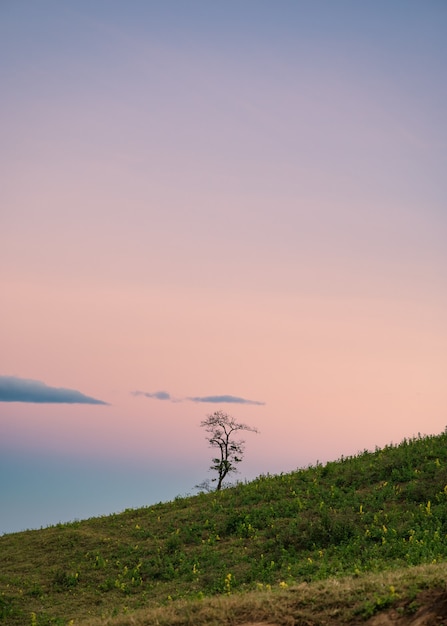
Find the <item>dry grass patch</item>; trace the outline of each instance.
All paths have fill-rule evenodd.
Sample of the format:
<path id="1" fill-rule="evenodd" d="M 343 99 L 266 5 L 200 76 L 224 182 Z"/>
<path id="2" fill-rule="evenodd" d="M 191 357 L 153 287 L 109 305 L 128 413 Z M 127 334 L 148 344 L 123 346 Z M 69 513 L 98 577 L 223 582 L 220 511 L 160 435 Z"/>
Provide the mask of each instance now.
<path id="1" fill-rule="evenodd" d="M 433 594 L 426 594 L 427 590 L 434 590 L 438 595 L 445 591 L 447 576 L 447 563 L 442 563 L 352 577 L 305 583 L 285 588 L 261 589 L 253 592 L 239 593 L 200 600 L 177 601 L 156 609 L 140 610 L 128 615 L 83 621 L 78 626 L 274 626 L 290 626 L 300 624 L 312 626 L 365 623 L 372 617 L 378 625 L 377 615 L 393 609 L 394 613 L 393 621 L 400 617 L 409 624 L 411 618 Z"/>

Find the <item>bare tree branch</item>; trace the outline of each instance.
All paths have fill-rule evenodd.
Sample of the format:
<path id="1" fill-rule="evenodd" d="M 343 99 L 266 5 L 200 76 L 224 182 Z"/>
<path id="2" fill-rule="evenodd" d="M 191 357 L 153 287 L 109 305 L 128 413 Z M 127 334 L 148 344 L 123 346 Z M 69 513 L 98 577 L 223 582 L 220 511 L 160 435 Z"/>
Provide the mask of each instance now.
<path id="1" fill-rule="evenodd" d="M 245 440 L 233 440 L 233 433 L 240 431 L 245 431 L 259 433 L 257 429 L 243 423 L 239 423 L 231 416 L 221 411 L 209 415 L 200 424 L 206 431 L 209 435 L 207 439 L 211 447 L 218 450 L 218 456 L 212 459 L 212 464 L 209 469 L 217 472 L 217 478 L 213 478 L 212 481 L 217 483 L 216 490 L 221 490 L 223 482 L 227 475 L 237 471 L 236 465 L 242 461 L 245 448 Z"/>

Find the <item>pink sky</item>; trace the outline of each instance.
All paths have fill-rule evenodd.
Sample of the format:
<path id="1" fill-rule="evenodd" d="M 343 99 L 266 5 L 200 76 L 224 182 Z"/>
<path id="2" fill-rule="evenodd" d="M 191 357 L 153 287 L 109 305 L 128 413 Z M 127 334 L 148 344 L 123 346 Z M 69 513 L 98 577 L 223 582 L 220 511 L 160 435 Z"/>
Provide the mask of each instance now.
<path id="1" fill-rule="evenodd" d="M 157 499 L 174 497 L 206 478 L 210 455 L 198 423 L 219 408 L 259 428 L 260 436 L 248 435 L 242 478 L 278 472 L 384 445 L 419 433 L 438 433 L 446 427 L 447 315 L 447 238 L 445 33 L 447 10 L 441 3 L 363 3 L 342 2 L 335 12 L 331 2 L 239 3 L 188 2 L 181 4 L 81 2 L 63 6 L 50 0 L 37 10 L 31 1 L 0 8 L 0 46 L 6 90 L 2 104 L 0 244 L 2 323 L 0 329 L 1 376 L 40 381 L 51 387 L 70 388 L 110 405 L 0 402 L 0 440 L 3 453 L 19 459 L 31 456 L 134 465 L 158 476 Z M 3 523 L 7 529 L 54 522 L 53 517 L 25 520 L 22 512 Z M 263 404 L 195 402 L 189 398 L 228 395 Z M 131 395 L 136 391 L 170 393 L 168 400 Z M 109 512 L 128 506 L 118 491 Z M 134 505 L 150 503 L 152 494 L 140 493 Z M 19 502 L 20 485 L 7 488 Z M 78 516 L 99 513 L 93 505 Z"/>

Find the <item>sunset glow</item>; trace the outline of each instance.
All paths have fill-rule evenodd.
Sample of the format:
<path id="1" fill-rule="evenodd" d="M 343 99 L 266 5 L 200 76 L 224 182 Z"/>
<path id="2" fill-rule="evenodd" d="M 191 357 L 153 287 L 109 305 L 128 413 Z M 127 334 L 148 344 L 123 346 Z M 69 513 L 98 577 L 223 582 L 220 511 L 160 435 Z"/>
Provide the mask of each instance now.
<path id="1" fill-rule="evenodd" d="M 3 89 L 0 206 L 1 323 L 0 332 L 0 534 L 141 506 L 188 493 L 208 475 L 210 453 L 199 425 L 206 415 L 220 409 L 259 429 L 261 435 L 248 438 L 240 479 L 281 472 L 388 444 L 419 433 L 440 433 L 447 425 L 447 229 L 446 124 L 447 4 L 435 2 L 297 0 L 209 2 L 205 0 L 25 2 L 0 5 L 0 52 Z"/>

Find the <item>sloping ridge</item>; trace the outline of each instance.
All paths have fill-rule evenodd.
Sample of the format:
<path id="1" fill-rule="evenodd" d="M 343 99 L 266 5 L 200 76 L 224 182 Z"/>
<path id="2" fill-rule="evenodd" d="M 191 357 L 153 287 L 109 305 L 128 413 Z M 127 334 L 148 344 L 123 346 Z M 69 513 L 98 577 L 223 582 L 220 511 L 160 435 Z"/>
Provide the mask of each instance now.
<path id="1" fill-rule="evenodd" d="M 447 623 L 447 429 L 441 435 L 418 437 L 358 455 L 273 476 L 268 475 L 215 492 L 177 498 L 173 501 L 34 531 L 0 536 L 0 622 L 9 626 L 22 626 L 33 619 L 37 626 L 47 624 L 88 623 L 105 618 L 107 624 L 120 623 L 177 625 L 240 624 L 331 626 L 366 624 L 373 626 L 429 626 Z"/>

